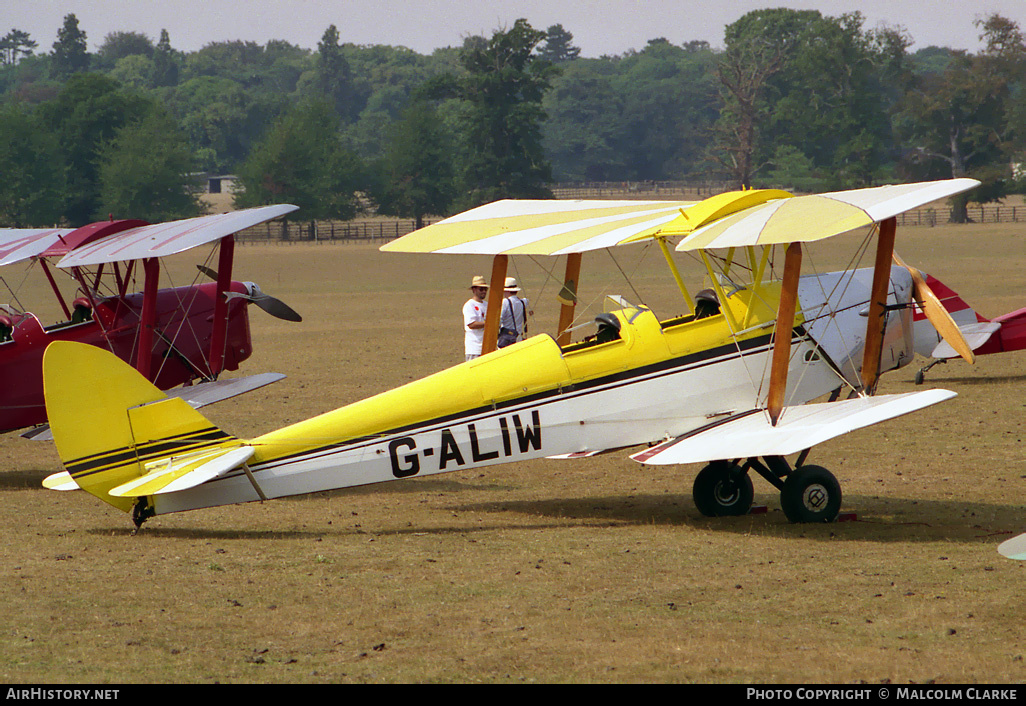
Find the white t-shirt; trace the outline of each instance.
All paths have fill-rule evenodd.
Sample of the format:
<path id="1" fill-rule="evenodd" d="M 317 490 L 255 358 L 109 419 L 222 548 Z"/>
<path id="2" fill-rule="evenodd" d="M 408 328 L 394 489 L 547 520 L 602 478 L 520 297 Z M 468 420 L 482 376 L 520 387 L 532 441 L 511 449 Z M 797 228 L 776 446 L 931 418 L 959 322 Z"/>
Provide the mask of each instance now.
<path id="1" fill-rule="evenodd" d="M 472 297 L 463 307 L 463 317 L 465 332 L 465 355 L 481 355 L 482 349 L 484 332 L 484 328 L 470 329 L 468 324 L 485 320 L 487 309 L 487 301 L 479 302 Z"/>

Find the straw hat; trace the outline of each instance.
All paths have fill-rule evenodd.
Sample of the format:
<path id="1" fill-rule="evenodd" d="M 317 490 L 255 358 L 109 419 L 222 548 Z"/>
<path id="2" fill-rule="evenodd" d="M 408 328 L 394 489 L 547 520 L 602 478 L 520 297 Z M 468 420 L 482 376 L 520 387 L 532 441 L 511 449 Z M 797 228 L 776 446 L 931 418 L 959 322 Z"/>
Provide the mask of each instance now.
<path id="1" fill-rule="evenodd" d="M 488 288 L 489 285 L 483 276 L 474 276 L 470 288 L 481 287 Z"/>
<path id="2" fill-rule="evenodd" d="M 504 291 L 509 292 L 518 292 L 522 289 L 519 287 L 516 279 L 512 277 L 507 277 L 505 280 Z"/>

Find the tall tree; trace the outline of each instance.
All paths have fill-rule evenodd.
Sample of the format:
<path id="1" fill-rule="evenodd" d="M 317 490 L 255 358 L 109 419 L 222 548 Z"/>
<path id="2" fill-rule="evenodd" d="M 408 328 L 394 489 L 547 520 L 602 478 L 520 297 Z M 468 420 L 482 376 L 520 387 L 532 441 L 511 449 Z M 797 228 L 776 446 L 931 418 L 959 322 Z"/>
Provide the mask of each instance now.
<path id="1" fill-rule="evenodd" d="M 115 31 L 107 34 L 103 43 L 96 52 L 96 58 L 101 65 L 108 67 L 113 66 L 119 60 L 128 56 L 141 55 L 152 58 L 154 51 L 153 41 L 143 33 L 131 31 Z"/>
<path id="2" fill-rule="evenodd" d="M 448 75 L 432 84 L 427 93 L 439 97 L 452 96 L 463 101 L 459 121 L 464 144 L 464 159 L 460 176 L 463 206 L 473 206 L 503 198 L 543 198 L 552 196 L 546 185 L 551 179 L 551 167 L 545 156 L 541 141 L 541 124 L 544 119 L 541 101 L 555 71 L 551 63 L 533 56 L 532 52 L 545 35 L 531 27 L 525 19 L 518 19 L 509 31 L 497 30 L 483 45 L 477 42 L 464 50 L 460 61 L 466 73 L 461 76 Z"/>
<path id="3" fill-rule="evenodd" d="M 153 67 L 152 84 L 157 87 L 169 87 L 178 85 L 181 59 L 178 54 L 171 46 L 169 35 L 166 29 L 162 29 L 159 40 L 153 52 Z"/>
<path id="4" fill-rule="evenodd" d="M 556 24 L 549 27 L 546 31 L 543 44 L 537 49 L 537 56 L 541 59 L 557 64 L 571 61 L 578 58 L 581 50 L 573 44 L 573 34 L 563 28 L 562 24 Z"/>
<path id="5" fill-rule="evenodd" d="M 104 145 L 99 158 L 100 206 L 94 217 L 99 220 L 109 214 L 124 218 L 140 218 L 154 222 L 196 216 L 202 211 L 197 195 L 197 185 L 190 173 L 194 170 L 192 152 L 176 123 L 162 107 L 155 107 L 145 118 L 122 127 L 110 142 Z"/>
<path id="6" fill-rule="evenodd" d="M 620 75 L 612 62 L 593 59 L 581 59 L 564 67 L 561 74 L 552 80 L 552 88 L 546 93 L 543 104 L 547 117 L 542 128 L 546 155 L 551 160 L 556 181 L 608 181 L 629 179 L 627 164 L 630 160 L 630 152 L 636 146 L 627 144 L 623 105 L 626 99 L 620 86 Z"/>
<path id="7" fill-rule="evenodd" d="M 68 196 L 63 217 L 72 227 L 90 223 L 99 209 L 99 182 L 97 174 L 97 163 L 101 147 L 110 140 L 121 127 L 145 115 L 150 104 L 146 98 L 121 91 L 117 82 L 98 74 L 80 73 L 72 76 L 65 84 L 56 98 L 41 105 L 38 110 L 43 123 L 58 139 L 68 170 Z"/>
<path id="8" fill-rule="evenodd" d="M 360 110 L 355 100 L 356 95 L 353 85 L 352 71 L 339 43 L 339 32 L 333 23 L 327 28 L 318 44 L 316 63 L 316 84 L 321 93 L 330 101 L 339 115 L 348 122 L 355 119 Z"/>
<path id="9" fill-rule="evenodd" d="M 204 155 L 199 166 L 206 170 L 231 171 L 241 164 L 281 111 L 277 109 L 277 100 L 268 100 L 254 91 L 248 91 L 238 83 L 227 78 L 204 76 L 182 82 L 168 97 L 168 103 L 196 151 Z"/>
<path id="10" fill-rule="evenodd" d="M 722 87 L 724 109 L 717 128 L 713 155 L 727 171 L 739 188 L 751 186 L 760 124 L 764 121 L 768 110 L 767 93 L 770 78 L 782 70 L 808 23 L 819 17 L 818 11 L 798 11 L 783 9 L 769 9 L 750 12 L 726 27 L 724 52 L 716 72 Z"/>
<path id="11" fill-rule="evenodd" d="M 0 39 L 0 65 L 13 65 L 18 63 L 20 56 L 29 56 L 38 46 L 37 42 L 33 41 L 28 33 L 17 29 L 13 29 Z"/>
<path id="12" fill-rule="evenodd" d="M 953 218 L 957 223 L 967 220 L 966 204 L 969 197 L 985 201 L 1002 196 L 1010 175 L 1008 165 L 1015 146 L 1015 98 L 1021 93 L 1023 68 L 1026 64 L 1026 46 L 1016 24 L 996 15 L 978 22 L 986 48 L 978 54 L 955 50 L 942 72 L 920 77 L 919 83 L 906 97 L 900 119 L 901 134 L 911 146 L 908 168 L 917 176 L 952 177 L 972 176 L 984 182 L 983 187 L 954 200 Z"/>
<path id="13" fill-rule="evenodd" d="M 773 102 L 762 131 L 761 159 L 771 161 L 769 152 L 786 146 L 798 150 L 806 156 L 819 174 L 823 188 L 867 187 L 881 176 L 884 162 L 890 155 L 891 140 L 890 109 L 899 96 L 895 88 L 902 86 L 907 60 L 905 40 L 900 33 L 867 33 L 862 30 L 863 18 L 860 13 L 854 12 L 835 17 L 817 17 L 804 28 L 780 72 L 769 80 Z"/>
<path id="14" fill-rule="evenodd" d="M 66 172 L 59 144 L 53 134 L 30 113 L 15 106 L 0 110 L 0 179 L 0 225 L 9 227 L 54 226 L 60 219 L 62 213 Z"/>
<path id="15" fill-rule="evenodd" d="M 783 8 L 750 12 L 726 28 L 726 48 L 718 68 L 724 106 L 717 128 L 713 154 L 738 186 L 749 186 L 760 169 L 770 167 L 777 176 L 786 173 L 807 183 L 812 177 L 821 181 L 819 185 L 837 188 L 869 185 L 884 175 L 892 147 L 889 112 L 911 75 L 906 49 L 909 41 L 900 30 L 862 31 L 863 17 L 858 11 L 835 17 L 825 17 L 815 10 L 802 11 Z M 815 173 L 801 175 L 793 170 L 806 166 Z"/>
<path id="16" fill-rule="evenodd" d="M 63 24 L 57 35 L 57 40 L 54 44 L 52 53 L 54 70 L 58 76 L 65 76 L 88 69 L 90 58 L 87 50 L 86 33 L 79 28 L 79 23 L 75 14 L 71 13 L 65 16 Z"/>
<path id="17" fill-rule="evenodd" d="M 265 138 L 258 143 L 238 171 L 243 190 L 236 194 L 235 203 L 239 208 L 276 203 L 290 203 L 300 207 L 299 216 L 308 219 L 351 219 L 360 207 L 355 193 L 360 185 L 362 167 L 354 154 L 343 147 L 339 135 L 340 121 L 331 106 L 323 102 L 312 102 L 300 106 L 278 120 Z"/>
<path id="18" fill-rule="evenodd" d="M 708 51 L 687 51 L 663 38 L 649 40 L 644 50 L 624 57 L 617 63 L 619 74 L 614 82 L 619 96 L 618 110 L 621 126 L 620 148 L 628 179 L 667 179 L 695 173 L 701 163 L 708 132 L 718 116 L 718 98 L 711 70 L 714 65 L 714 55 Z"/>
<path id="19" fill-rule="evenodd" d="M 378 186 L 374 190 L 374 198 L 378 205 L 378 213 L 415 219 L 417 228 L 422 227 L 424 215 L 442 215 L 447 212 L 455 196 L 453 153 L 452 141 L 434 108 L 426 101 L 417 101 L 407 108 L 400 121 L 392 124 L 384 157 L 378 167 Z"/>

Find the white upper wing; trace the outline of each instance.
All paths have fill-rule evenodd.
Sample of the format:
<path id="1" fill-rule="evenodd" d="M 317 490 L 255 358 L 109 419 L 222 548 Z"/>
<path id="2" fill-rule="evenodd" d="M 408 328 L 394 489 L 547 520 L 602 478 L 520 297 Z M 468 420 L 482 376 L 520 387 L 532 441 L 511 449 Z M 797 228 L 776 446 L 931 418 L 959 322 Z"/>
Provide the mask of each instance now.
<path id="1" fill-rule="evenodd" d="M 27 259 L 40 254 L 59 241 L 62 236 L 69 234 L 75 229 L 0 229 L 0 265 L 7 265 Z"/>
<path id="2" fill-rule="evenodd" d="M 679 201 L 549 200 L 502 200 L 473 209 L 418 230 L 381 247 L 381 251 L 456 254 L 510 254 L 557 255 L 615 246 L 633 238 L 658 232 L 668 224 L 681 218 L 681 209 L 691 206 L 696 202 Z"/>
<path id="3" fill-rule="evenodd" d="M 980 184 L 976 179 L 961 178 L 948 180 L 884 186 L 779 199 L 749 208 L 698 228 L 681 240 L 675 248 L 679 251 L 817 241 L 873 224 L 907 211 L 969 190 Z"/>
<path id="4" fill-rule="evenodd" d="M 144 226 L 130 229 L 77 248 L 62 259 L 57 266 L 64 268 L 171 255 L 214 241 L 244 229 L 295 211 L 299 207 L 289 204 L 281 204 Z"/>

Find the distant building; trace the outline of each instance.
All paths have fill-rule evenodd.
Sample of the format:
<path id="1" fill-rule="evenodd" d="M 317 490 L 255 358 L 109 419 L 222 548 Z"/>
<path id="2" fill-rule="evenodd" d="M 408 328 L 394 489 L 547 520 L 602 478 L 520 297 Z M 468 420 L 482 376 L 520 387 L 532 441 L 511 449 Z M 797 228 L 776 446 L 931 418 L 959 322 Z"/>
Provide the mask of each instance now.
<path id="1" fill-rule="evenodd" d="M 207 186 L 206 191 L 211 194 L 218 194 L 224 192 L 234 192 L 238 177 L 234 175 L 206 175 Z"/>

